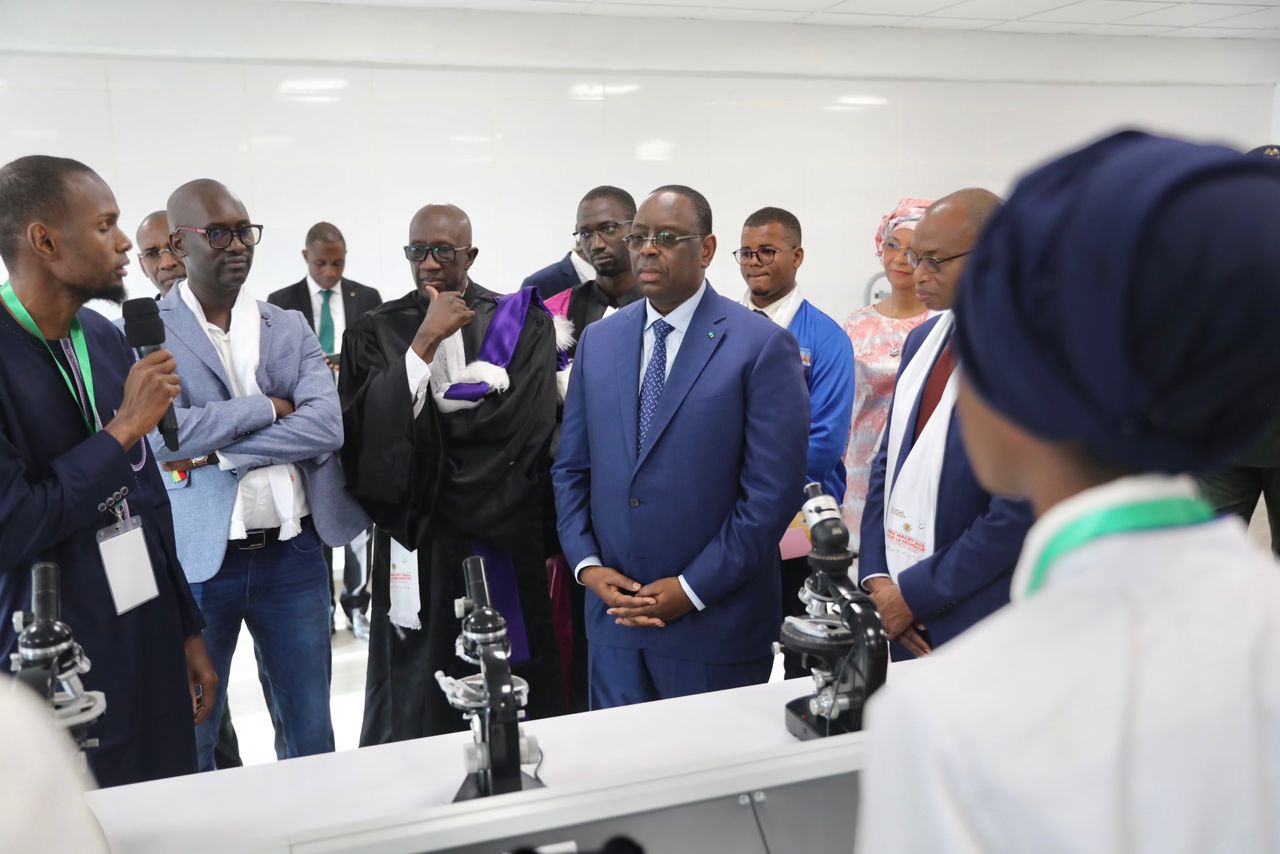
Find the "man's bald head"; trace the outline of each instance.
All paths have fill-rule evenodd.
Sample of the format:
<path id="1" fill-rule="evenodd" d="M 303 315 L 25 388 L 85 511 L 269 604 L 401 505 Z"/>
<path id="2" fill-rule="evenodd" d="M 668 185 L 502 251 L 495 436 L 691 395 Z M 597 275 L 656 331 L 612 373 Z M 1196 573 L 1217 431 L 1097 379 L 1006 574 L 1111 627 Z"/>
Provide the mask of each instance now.
<path id="1" fill-rule="evenodd" d="M 162 295 L 166 295 L 172 286 L 187 275 L 182 262 L 172 251 L 169 245 L 170 230 L 166 211 L 158 210 L 147 215 L 138 226 L 135 244 L 137 248 L 140 266 L 144 274 L 156 287 Z"/>
<path id="2" fill-rule="evenodd" d="M 468 271 L 479 252 L 472 244 L 472 226 L 469 217 L 462 209 L 450 204 L 429 204 L 418 210 L 410 223 L 408 252 L 425 253 L 421 261 L 409 261 L 416 286 L 421 292 L 428 286 L 440 291 L 463 291 L 468 280 Z M 437 258 L 436 254 L 453 255 L 452 259 L 442 262 Z"/>
<path id="3" fill-rule="evenodd" d="M 909 257 L 915 257 L 913 277 L 917 298 L 931 310 L 943 310 L 951 308 L 955 301 L 955 291 L 965 268 L 967 257 L 986 224 L 1002 203 L 1000 198 L 988 190 L 977 188 L 966 188 L 943 197 L 928 208 L 916 226 Z"/>
<path id="4" fill-rule="evenodd" d="M 232 292 L 237 293 L 247 277 L 252 263 L 256 239 L 247 244 L 239 237 L 250 225 L 248 213 L 242 201 L 223 184 L 211 179 L 197 179 L 181 186 L 168 198 L 167 211 L 172 247 L 185 264 L 190 285 L 198 297 L 211 296 L 217 291 L 226 294 L 233 300 Z M 227 236 L 226 231 L 232 232 L 226 245 L 218 246 Z"/>

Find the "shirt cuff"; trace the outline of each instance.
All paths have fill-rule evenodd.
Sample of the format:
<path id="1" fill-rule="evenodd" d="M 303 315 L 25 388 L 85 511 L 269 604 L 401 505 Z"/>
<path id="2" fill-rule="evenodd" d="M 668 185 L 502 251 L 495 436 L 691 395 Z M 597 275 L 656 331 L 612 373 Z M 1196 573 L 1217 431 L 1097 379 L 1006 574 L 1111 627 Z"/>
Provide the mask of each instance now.
<path id="1" fill-rule="evenodd" d="M 270 399 L 270 398 L 264 395 L 264 398 L 271 409 L 271 421 L 270 423 L 274 424 L 278 419 L 274 403 Z"/>
<path id="2" fill-rule="evenodd" d="M 865 592 L 869 593 L 871 591 L 866 587 L 866 582 L 874 578 L 893 578 L 889 573 L 874 573 L 868 575 L 859 582 L 859 587 Z"/>
<path id="3" fill-rule="evenodd" d="M 581 584 L 579 577 L 581 572 L 585 569 L 594 566 L 603 566 L 600 556 L 594 554 L 585 558 L 575 567 L 574 574 L 576 580 Z"/>
<path id="4" fill-rule="evenodd" d="M 431 372 L 431 366 L 426 362 L 410 347 L 405 353 L 405 363 L 409 389 L 413 403 L 415 418 L 419 415 L 425 403 Z"/>
<path id="5" fill-rule="evenodd" d="M 677 577 L 684 591 L 698 611 L 704 611 L 706 606 L 694 592 L 682 574 Z"/>

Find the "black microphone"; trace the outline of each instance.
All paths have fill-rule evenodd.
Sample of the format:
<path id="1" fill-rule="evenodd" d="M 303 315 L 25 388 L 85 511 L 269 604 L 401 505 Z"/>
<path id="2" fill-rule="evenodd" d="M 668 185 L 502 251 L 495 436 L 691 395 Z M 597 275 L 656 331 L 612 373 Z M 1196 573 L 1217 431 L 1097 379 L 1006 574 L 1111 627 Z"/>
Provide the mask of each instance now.
<path id="1" fill-rule="evenodd" d="M 128 344 L 136 350 L 141 358 L 162 348 L 165 338 L 165 328 L 160 318 L 156 301 L 148 296 L 124 301 L 123 306 L 124 329 Z M 175 414 L 171 403 L 159 423 L 158 428 L 164 440 L 165 446 L 171 451 L 179 450 L 178 429 Z"/>

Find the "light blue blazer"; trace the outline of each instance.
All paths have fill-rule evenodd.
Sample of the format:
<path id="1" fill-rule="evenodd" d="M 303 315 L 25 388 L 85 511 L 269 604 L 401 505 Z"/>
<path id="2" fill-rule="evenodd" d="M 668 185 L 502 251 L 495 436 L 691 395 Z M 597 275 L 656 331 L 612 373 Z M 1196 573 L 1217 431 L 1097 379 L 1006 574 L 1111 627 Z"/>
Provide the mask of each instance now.
<path id="1" fill-rule="evenodd" d="M 330 546 L 345 545 L 369 525 L 367 518 L 347 489 L 337 453 L 344 439 L 337 389 L 316 337 L 300 312 L 284 310 L 262 301 L 256 302 L 261 317 L 260 362 L 256 376 L 262 394 L 236 398 L 218 355 L 201 324 L 175 288 L 158 304 L 166 332 L 165 347 L 173 353 L 183 388 L 174 405 L 179 431 L 179 451 L 169 452 L 157 430 L 149 438 L 156 459 L 161 462 L 196 458 L 214 452 L 236 466 L 227 472 L 214 465 L 191 470 L 186 479 L 178 482 L 166 472 L 164 476 L 173 511 L 178 555 L 190 583 L 206 582 L 220 570 L 226 551 L 231 517 L 240 479 L 256 468 L 292 462 L 299 472 L 319 537 Z M 277 422 L 268 395 L 290 400 L 297 411 Z"/>

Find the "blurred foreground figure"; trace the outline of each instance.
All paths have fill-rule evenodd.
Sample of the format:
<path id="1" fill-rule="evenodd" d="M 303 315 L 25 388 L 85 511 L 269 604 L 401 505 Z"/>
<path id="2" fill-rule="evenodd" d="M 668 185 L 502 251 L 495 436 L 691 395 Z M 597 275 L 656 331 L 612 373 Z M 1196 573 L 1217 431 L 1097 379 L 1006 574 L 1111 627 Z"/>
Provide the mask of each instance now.
<path id="1" fill-rule="evenodd" d="M 1235 517 L 1215 518 L 1186 475 L 1212 467 L 1255 440 L 1280 394 L 1280 350 L 1258 321 L 1280 313 L 1280 169 L 1226 150 L 1130 133 L 1119 134 L 1051 163 L 1025 178 L 976 246 L 955 310 L 957 348 L 963 380 L 957 405 L 966 444 L 979 480 L 994 493 L 1027 498 L 1037 514 L 1013 579 L 1012 604 L 882 691 L 870 702 L 868 752 L 859 829 L 861 851 L 1247 852 L 1280 850 L 1280 670 L 1280 574 Z M 1225 233 L 1240 251 L 1218 251 Z"/>

